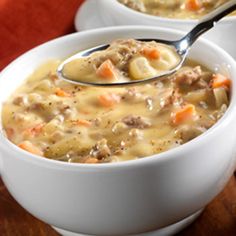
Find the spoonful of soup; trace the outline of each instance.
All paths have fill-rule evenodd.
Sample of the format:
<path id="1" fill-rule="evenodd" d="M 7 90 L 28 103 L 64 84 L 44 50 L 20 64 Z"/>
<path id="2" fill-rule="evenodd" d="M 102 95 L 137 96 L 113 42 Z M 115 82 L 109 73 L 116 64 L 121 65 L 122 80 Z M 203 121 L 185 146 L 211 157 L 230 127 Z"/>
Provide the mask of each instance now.
<path id="1" fill-rule="evenodd" d="M 233 0 L 228 2 L 204 17 L 199 22 L 189 33 L 179 40 L 171 41 L 160 39 L 121 39 L 113 41 L 110 45 L 102 45 L 82 51 L 63 61 L 58 67 L 57 71 L 58 77 L 72 83 L 90 86 L 118 86 L 141 83 L 151 82 L 174 73 L 181 67 L 187 56 L 190 48 L 200 35 L 212 28 L 222 18 L 236 9 L 236 0 Z"/>

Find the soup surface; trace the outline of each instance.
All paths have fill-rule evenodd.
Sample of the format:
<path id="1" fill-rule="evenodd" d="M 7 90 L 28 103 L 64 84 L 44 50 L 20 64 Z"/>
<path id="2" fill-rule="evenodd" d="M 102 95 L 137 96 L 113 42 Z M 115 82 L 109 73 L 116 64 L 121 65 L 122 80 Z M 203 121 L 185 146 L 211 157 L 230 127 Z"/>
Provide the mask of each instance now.
<path id="1" fill-rule="evenodd" d="M 64 65 L 63 73 L 66 77 L 76 81 L 103 83 L 108 83 L 125 82 L 133 80 L 141 80 L 151 78 L 162 74 L 176 67 L 180 63 L 180 58 L 173 47 L 152 41 L 150 42 L 144 42 L 131 39 L 124 39 L 120 40 L 117 40 L 111 43 L 107 49 L 93 53 L 87 57 L 75 59 Z"/>
<path id="2" fill-rule="evenodd" d="M 8 139 L 21 148 L 34 154 L 48 158 L 67 162 L 94 163 L 115 162 L 141 158 L 166 151 L 183 144 L 200 135 L 217 122 L 227 109 L 229 101 L 230 80 L 226 76 L 214 73 L 198 63 L 188 60 L 182 68 L 174 75 L 164 78 L 154 83 L 131 87 L 111 88 L 85 87 L 72 84 L 58 79 L 55 72 L 60 61 L 52 60 L 39 67 L 9 98 L 3 105 L 2 116 L 3 126 Z"/>
<path id="3" fill-rule="evenodd" d="M 189 19 L 196 19 L 201 17 L 215 9 L 221 5 L 229 1 L 230 0 L 117 0 L 121 3 L 134 10 L 153 15 L 157 16 L 170 18 Z"/>

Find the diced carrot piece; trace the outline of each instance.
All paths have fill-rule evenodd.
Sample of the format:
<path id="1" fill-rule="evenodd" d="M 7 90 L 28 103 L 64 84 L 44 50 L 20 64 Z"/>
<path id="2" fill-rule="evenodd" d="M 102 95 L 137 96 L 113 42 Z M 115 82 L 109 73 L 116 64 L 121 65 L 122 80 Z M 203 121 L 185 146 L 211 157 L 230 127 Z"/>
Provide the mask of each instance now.
<path id="1" fill-rule="evenodd" d="M 90 157 L 86 159 L 84 163 L 91 164 L 95 164 L 99 162 L 97 158 Z"/>
<path id="2" fill-rule="evenodd" d="M 79 125 L 86 126 L 87 127 L 91 126 L 91 122 L 87 120 L 83 119 L 79 119 L 75 122 Z"/>
<path id="3" fill-rule="evenodd" d="M 232 81 L 225 76 L 221 74 L 216 74 L 214 75 L 213 75 L 211 83 L 212 88 L 217 88 L 221 87 L 230 88 L 231 82 Z"/>
<path id="4" fill-rule="evenodd" d="M 200 1 L 198 0 L 186 0 L 185 7 L 187 10 L 193 11 L 197 11 L 201 9 L 202 5 Z"/>
<path id="5" fill-rule="evenodd" d="M 120 102 L 120 96 L 116 95 L 118 94 L 109 93 L 108 94 L 104 94 L 100 95 L 98 99 L 99 99 L 99 102 L 102 106 L 107 107 L 111 107 L 115 105 L 115 104 Z"/>
<path id="6" fill-rule="evenodd" d="M 64 97 L 69 97 L 72 95 L 68 93 L 67 92 L 60 88 L 56 88 L 55 93 L 57 96 Z"/>
<path id="7" fill-rule="evenodd" d="M 110 80 L 114 80 L 117 79 L 117 74 L 116 76 L 115 68 L 112 62 L 110 62 L 112 61 L 108 59 L 102 63 L 97 70 L 96 73 L 98 76 L 104 79 Z"/>
<path id="8" fill-rule="evenodd" d="M 146 47 L 142 50 L 143 55 L 150 59 L 157 60 L 155 59 L 160 59 L 160 51 L 158 49 L 153 47 L 154 48 L 150 48 Z"/>
<path id="9" fill-rule="evenodd" d="M 188 120 L 193 118 L 196 114 L 195 106 L 191 104 L 188 104 L 184 106 L 184 107 L 177 111 L 173 113 L 172 114 L 172 120 L 173 124 L 177 125 L 182 123 Z"/>
<path id="10" fill-rule="evenodd" d="M 29 141 L 24 141 L 20 143 L 19 142 L 18 147 L 19 147 L 24 150 L 36 155 L 43 156 L 43 152 L 37 147 L 34 145 Z"/>
<path id="11" fill-rule="evenodd" d="M 24 131 L 24 134 L 31 136 L 35 136 L 41 133 L 43 129 L 43 128 L 45 125 L 45 123 L 40 123 L 38 124 L 33 127 L 29 128 Z"/>

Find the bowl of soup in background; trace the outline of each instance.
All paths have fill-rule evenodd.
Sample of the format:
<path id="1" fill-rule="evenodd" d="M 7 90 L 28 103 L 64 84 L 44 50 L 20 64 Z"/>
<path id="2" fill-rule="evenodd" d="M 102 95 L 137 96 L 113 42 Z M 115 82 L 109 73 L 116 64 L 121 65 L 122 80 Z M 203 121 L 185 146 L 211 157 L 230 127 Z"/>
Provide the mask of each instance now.
<path id="1" fill-rule="evenodd" d="M 232 86 L 231 101 L 228 109 L 224 115 L 216 124 L 203 134 L 187 143 L 172 150 L 156 155 L 137 160 L 117 163 L 91 164 L 66 163 L 44 158 L 25 152 L 13 144 L 1 133 L 0 140 L 0 168 L 3 181 L 14 198 L 27 210 L 36 217 L 53 226 L 61 233 L 68 231 L 89 235 L 124 235 L 141 234 L 152 231 L 156 233 L 170 233 L 176 232 L 191 222 L 198 214 L 223 188 L 232 174 L 235 167 L 235 139 L 232 134 L 236 131 L 235 117 L 236 97 L 236 65 L 234 60 L 225 52 L 217 46 L 201 38 L 190 51 L 190 58 L 200 62 L 211 70 L 218 69 L 229 76 L 232 80 Z M 41 64 L 50 59 L 63 58 L 77 51 L 100 44 L 108 43 L 117 38 L 148 38 L 158 36 L 165 39 L 173 39 L 181 37 L 183 33 L 177 31 L 153 27 L 129 26 L 105 28 L 73 34 L 46 43 L 26 53 L 10 64 L 0 75 L 0 98 L 1 108 L 3 103 L 16 88 Z"/>
<path id="2" fill-rule="evenodd" d="M 109 22 L 110 25 L 146 25 L 162 27 L 167 28 L 178 29 L 187 32 L 193 28 L 197 24 L 198 20 L 194 19 L 181 19 L 167 18 L 151 15 L 134 10 L 122 4 L 117 0 L 100 0 L 98 5 L 100 14 L 104 22 Z M 228 16 L 220 21 L 216 26 L 216 27 L 203 35 L 204 37 L 220 46 L 233 56 L 236 59 L 236 49 L 234 41 L 234 37 L 236 33 L 236 16 Z"/>

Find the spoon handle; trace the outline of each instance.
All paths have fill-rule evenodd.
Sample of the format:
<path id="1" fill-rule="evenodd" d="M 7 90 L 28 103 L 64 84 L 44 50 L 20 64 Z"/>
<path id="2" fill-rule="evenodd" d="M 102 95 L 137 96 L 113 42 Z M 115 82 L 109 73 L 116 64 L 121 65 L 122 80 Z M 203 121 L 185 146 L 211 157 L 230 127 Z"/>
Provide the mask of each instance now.
<path id="1" fill-rule="evenodd" d="M 185 37 L 180 40 L 179 39 L 180 53 L 184 54 L 191 46 L 197 39 L 198 37 L 213 27 L 214 27 L 217 22 L 225 16 L 232 12 L 232 11 L 236 10 L 236 0 L 231 0 L 213 11 L 201 19 L 198 23 Z"/>

